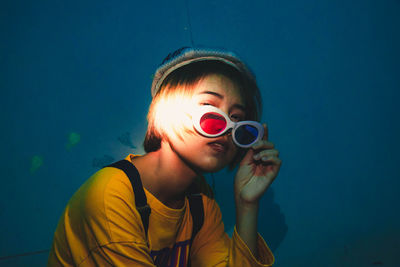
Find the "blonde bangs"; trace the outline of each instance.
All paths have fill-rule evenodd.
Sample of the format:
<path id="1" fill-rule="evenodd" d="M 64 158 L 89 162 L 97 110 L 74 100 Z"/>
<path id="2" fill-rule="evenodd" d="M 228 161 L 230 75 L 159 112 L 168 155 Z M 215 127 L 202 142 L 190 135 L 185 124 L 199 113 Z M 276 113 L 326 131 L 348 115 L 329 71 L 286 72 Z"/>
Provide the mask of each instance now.
<path id="1" fill-rule="evenodd" d="M 149 130 L 159 138 L 162 139 L 175 135 L 182 140 L 183 139 L 180 133 L 186 132 L 187 133 L 194 133 L 192 122 L 192 117 L 190 112 L 193 107 L 193 103 L 192 99 L 193 95 L 193 87 L 196 85 L 179 85 L 175 86 L 165 85 L 157 94 L 153 99 L 148 114 Z"/>

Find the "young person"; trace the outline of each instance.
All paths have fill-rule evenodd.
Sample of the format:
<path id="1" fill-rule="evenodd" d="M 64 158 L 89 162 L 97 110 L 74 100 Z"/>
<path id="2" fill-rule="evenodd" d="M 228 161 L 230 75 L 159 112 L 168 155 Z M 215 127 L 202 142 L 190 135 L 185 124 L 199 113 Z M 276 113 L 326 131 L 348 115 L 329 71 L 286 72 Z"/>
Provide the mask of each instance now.
<path id="1" fill-rule="evenodd" d="M 144 143 L 145 155 L 128 155 L 123 162 L 130 172 L 113 165 L 99 170 L 76 192 L 69 202 L 58 224 L 48 262 L 48 266 L 246 266 L 272 266 L 274 257 L 263 239 L 257 232 L 257 218 L 259 210 L 259 200 L 277 176 L 281 165 L 279 153 L 268 139 L 268 128 L 256 122 L 260 116 L 261 98 L 254 76 L 248 68 L 235 54 L 222 50 L 191 48 L 186 47 L 178 50 L 168 56 L 156 71 L 151 90 L 153 98 L 148 115 L 148 128 Z M 203 174 L 218 171 L 227 166 L 232 169 L 239 166 L 233 178 L 236 209 L 236 225 L 231 239 L 225 232 L 220 210 L 212 195 L 210 188 L 204 180 Z"/>

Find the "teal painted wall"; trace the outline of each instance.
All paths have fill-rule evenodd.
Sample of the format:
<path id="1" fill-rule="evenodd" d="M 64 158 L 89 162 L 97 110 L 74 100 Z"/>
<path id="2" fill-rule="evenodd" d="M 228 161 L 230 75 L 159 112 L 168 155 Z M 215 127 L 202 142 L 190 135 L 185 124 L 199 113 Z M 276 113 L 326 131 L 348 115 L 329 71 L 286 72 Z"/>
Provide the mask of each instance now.
<path id="1" fill-rule="evenodd" d="M 340 1 L 230 1 L 222 0 L 188 1 L 188 11 L 184 1 L 15 1 L 0 2 L 0 60 L 1 117 L 0 255 L 0 266 L 45 266 L 47 253 L 6 258 L 10 256 L 49 249 L 57 222 L 68 200 L 81 184 L 104 163 L 121 159 L 129 153 L 143 153 L 141 145 L 145 133 L 147 108 L 151 100 L 150 93 L 151 77 L 156 67 L 168 52 L 190 43 L 189 13 L 194 44 L 224 47 L 235 51 L 247 61 L 256 74 L 262 91 L 264 108 L 263 121 L 269 125 L 270 141 L 275 143 L 283 162 L 279 176 L 262 200 L 259 229 L 274 252 L 278 267 L 385 266 L 400 266 L 400 217 L 398 212 L 400 179 L 398 172 L 400 137 L 398 102 L 400 95 L 400 4 L 398 0 L 376 1 L 370 0 Z M 214 175 L 217 196 L 228 232 L 234 225 L 234 209 L 232 198 L 233 174 L 223 171 Z"/>

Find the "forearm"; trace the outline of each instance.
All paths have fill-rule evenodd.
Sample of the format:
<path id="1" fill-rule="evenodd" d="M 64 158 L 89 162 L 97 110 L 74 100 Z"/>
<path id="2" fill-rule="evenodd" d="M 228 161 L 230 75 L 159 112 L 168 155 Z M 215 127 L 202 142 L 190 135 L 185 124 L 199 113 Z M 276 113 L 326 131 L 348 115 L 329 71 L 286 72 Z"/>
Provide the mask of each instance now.
<path id="1" fill-rule="evenodd" d="M 236 229 L 238 234 L 248 247 L 254 256 L 258 259 L 257 238 L 257 232 L 258 234 L 257 228 L 258 214 L 259 206 L 258 202 L 249 204 L 250 203 L 244 203 L 236 200 Z"/>

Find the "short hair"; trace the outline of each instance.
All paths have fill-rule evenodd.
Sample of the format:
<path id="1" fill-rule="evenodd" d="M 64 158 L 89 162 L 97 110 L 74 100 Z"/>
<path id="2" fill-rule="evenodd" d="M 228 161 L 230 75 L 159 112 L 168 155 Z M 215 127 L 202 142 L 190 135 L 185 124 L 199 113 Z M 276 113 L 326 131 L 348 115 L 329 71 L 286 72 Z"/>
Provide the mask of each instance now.
<path id="1" fill-rule="evenodd" d="M 161 101 L 174 95 L 179 97 L 182 96 L 189 96 L 193 94 L 193 88 L 203 79 L 207 76 L 214 74 L 219 74 L 228 78 L 233 82 L 238 85 L 242 99 L 243 99 L 245 108 L 245 119 L 258 121 L 261 115 L 262 104 L 260 91 L 254 81 L 251 81 L 244 76 L 235 68 L 223 62 L 214 60 L 196 62 L 183 66 L 175 70 L 167 76 L 161 85 L 160 89 L 152 99 L 147 117 L 148 123 L 148 127 L 143 144 L 145 152 L 149 153 L 160 149 L 162 140 L 168 136 L 161 125 L 160 118 L 156 113 Z M 245 149 L 239 149 L 238 153 L 229 166 L 231 170 L 238 164 L 244 155 Z M 179 137 L 179 133 L 175 127 L 172 128 Z"/>

